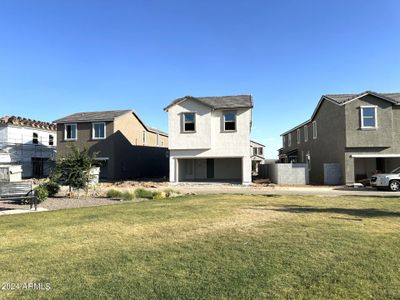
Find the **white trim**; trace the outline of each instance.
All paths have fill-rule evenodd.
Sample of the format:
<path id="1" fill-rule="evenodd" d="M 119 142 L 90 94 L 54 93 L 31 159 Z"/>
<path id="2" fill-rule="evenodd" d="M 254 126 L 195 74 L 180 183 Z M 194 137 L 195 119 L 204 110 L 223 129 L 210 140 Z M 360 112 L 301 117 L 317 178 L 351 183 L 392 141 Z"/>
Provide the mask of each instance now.
<path id="1" fill-rule="evenodd" d="M 364 106 L 360 106 L 360 123 L 361 129 L 377 129 L 378 127 L 377 110 L 377 106 L 375 105 L 366 105 Z M 364 108 L 374 108 L 374 114 L 375 126 L 365 126 L 364 123 L 364 117 L 363 112 Z"/>
<path id="2" fill-rule="evenodd" d="M 355 158 L 396 158 L 400 157 L 400 154 L 351 154 L 350 157 Z"/>
<path id="3" fill-rule="evenodd" d="M 106 123 L 104 122 L 93 122 L 92 125 L 92 140 L 102 140 L 106 138 Z M 104 137 L 95 137 L 95 125 L 99 125 L 97 124 L 103 124 L 104 128 Z"/>
<path id="4" fill-rule="evenodd" d="M 78 138 L 78 136 L 77 123 L 68 123 L 64 124 L 64 140 L 67 141 L 76 141 Z M 75 138 L 67 138 L 67 126 L 75 126 Z"/>
<path id="5" fill-rule="evenodd" d="M 313 139 L 317 139 L 318 135 L 317 125 L 317 121 L 313 121 L 312 124 L 312 133 Z"/>
<path id="6" fill-rule="evenodd" d="M 304 142 L 308 142 L 308 125 L 304 125 L 303 127 L 304 135 Z"/>

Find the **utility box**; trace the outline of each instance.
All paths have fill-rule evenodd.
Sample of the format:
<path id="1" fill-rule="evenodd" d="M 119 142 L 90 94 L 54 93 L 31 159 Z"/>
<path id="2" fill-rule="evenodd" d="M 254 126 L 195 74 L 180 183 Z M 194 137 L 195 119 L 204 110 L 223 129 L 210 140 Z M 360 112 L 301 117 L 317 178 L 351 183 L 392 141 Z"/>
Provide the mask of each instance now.
<path id="1" fill-rule="evenodd" d="M 20 165 L 0 165 L 0 182 L 17 182 L 22 181 L 22 166 Z"/>

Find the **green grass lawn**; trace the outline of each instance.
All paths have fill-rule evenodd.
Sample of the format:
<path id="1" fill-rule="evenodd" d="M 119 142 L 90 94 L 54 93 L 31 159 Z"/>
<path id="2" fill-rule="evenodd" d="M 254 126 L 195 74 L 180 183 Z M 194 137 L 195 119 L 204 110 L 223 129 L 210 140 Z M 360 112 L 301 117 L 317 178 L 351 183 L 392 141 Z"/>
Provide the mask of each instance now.
<path id="1" fill-rule="evenodd" d="M 222 195 L 184 197 L 165 200 L 29 214 L 0 216 L 0 283 L 21 283 L 28 282 L 51 283 L 51 291 L 15 290 L 0 290 L 0 298 L 58 298 L 62 299 L 107 298 L 164 298 L 168 299 L 183 298 L 248 298 L 316 298 L 377 299 L 400 298 L 400 198 L 325 197 L 303 196 L 305 197 Z"/>

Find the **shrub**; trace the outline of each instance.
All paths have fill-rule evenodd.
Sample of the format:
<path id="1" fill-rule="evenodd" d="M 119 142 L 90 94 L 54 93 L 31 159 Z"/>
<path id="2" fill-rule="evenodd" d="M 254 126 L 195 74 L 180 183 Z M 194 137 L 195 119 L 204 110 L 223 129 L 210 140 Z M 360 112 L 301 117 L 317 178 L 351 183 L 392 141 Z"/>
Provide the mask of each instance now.
<path id="1" fill-rule="evenodd" d="M 166 189 L 165 188 L 164 192 L 167 198 L 175 196 L 180 194 L 179 191 L 174 190 L 170 188 Z"/>
<path id="2" fill-rule="evenodd" d="M 142 198 L 153 199 L 153 192 L 145 189 L 140 188 L 135 190 L 135 196 L 138 198 Z"/>
<path id="3" fill-rule="evenodd" d="M 159 199 L 163 199 L 167 197 L 165 192 L 154 192 L 153 194 L 153 198 L 159 200 Z"/>
<path id="4" fill-rule="evenodd" d="M 130 191 L 126 191 L 122 193 L 122 198 L 123 200 L 128 201 L 135 199 L 135 193 Z"/>
<path id="5" fill-rule="evenodd" d="M 115 189 L 111 189 L 107 191 L 106 197 L 109 198 L 121 198 L 123 194 L 121 191 Z"/>
<path id="6" fill-rule="evenodd" d="M 43 184 L 43 185 L 46 189 L 48 193 L 48 197 L 52 197 L 56 195 L 59 192 L 60 188 L 59 184 L 53 181 L 49 181 Z"/>
<path id="7" fill-rule="evenodd" d="M 48 195 L 48 192 L 46 187 L 43 184 L 38 186 L 34 189 L 35 193 L 35 196 L 37 200 L 37 203 L 40 203 L 47 199 Z"/>

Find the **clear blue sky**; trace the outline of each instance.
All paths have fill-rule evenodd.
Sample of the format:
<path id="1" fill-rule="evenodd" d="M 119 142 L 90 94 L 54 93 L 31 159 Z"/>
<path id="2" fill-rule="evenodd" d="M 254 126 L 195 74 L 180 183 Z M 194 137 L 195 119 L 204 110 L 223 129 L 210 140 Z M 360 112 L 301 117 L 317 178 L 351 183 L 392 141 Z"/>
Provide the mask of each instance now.
<path id="1" fill-rule="evenodd" d="M 309 118 L 321 94 L 360 92 L 366 90 L 386 92 L 400 92 L 400 1 L 306 1 L 199 0 L 163 1 L 110 1 L 58 0 L 39 1 L 0 0 L 0 115 L 18 115 L 49 121 L 74 112 L 133 108 L 151 125 L 167 131 L 167 114 L 162 110 L 171 100 L 186 95 L 198 96 L 252 94 L 255 102 L 252 138 L 266 144 L 268 157 L 274 157 L 281 144 L 280 133 Z"/>

